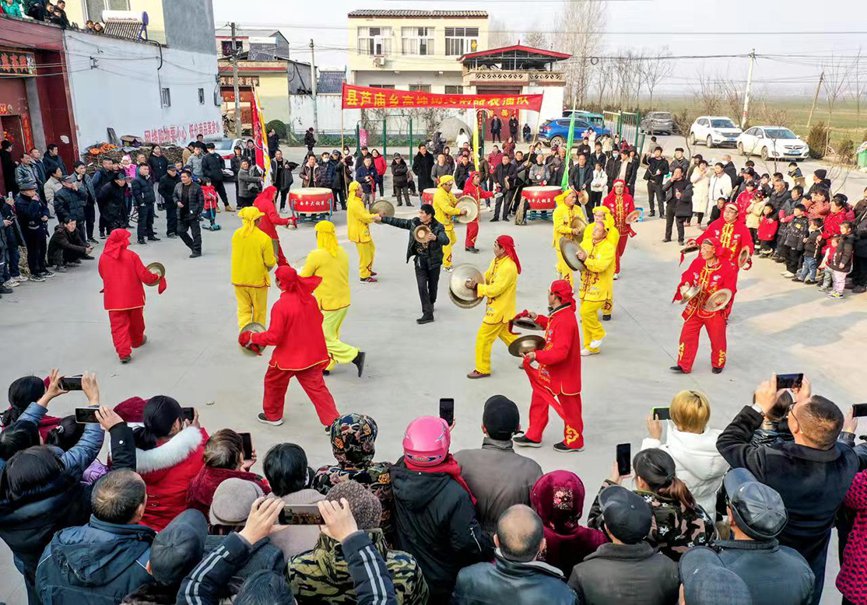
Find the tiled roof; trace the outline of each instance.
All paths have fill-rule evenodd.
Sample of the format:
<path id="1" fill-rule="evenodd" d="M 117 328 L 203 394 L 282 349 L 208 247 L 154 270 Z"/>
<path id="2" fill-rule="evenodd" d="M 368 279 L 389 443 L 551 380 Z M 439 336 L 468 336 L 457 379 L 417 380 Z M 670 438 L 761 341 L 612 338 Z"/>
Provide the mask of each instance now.
<path id="1" fill-rule="evenodd" d="M 352 11 L 348 15 L 349 18 L 365 18 L 372 17 L 395 18 L 487 18 L 489 14 L 485 11 L 475 10 L 365 10 Z"/>

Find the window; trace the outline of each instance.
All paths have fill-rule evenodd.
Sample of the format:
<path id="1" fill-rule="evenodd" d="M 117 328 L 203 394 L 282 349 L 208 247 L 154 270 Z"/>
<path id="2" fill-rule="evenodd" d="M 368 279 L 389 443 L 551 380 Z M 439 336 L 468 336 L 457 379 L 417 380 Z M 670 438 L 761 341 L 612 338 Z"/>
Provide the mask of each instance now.
<path id="1" fill-rule="evenodd" d="M 431 84 L 409 84 L 409 91 L 423 92 L 430 93 L 431 91 Z"/>
<path id="2" fill-rule="evenodd" d="M 366 86 L 374 88 L 391 89 L 395 89 L 395 85 L 391 84 L 367 84 Z"/>
<path id="3" fill-rule="evenodd" d="M 402 41 L 402 54 L 407 55 L 430 55 L 434 54 L 434 28 L 430 27 L 404 27 L 401 29 Z"/>
<path id="4" fill-rule="evenodd" d="M 198 94 L 199 104 L 204 105 L 205 103 L 205 97 L 204 88 L 198 88 Z"/>
<path id="5" fill-rule="evenodd" d="M 170 88 L 160 88 L 161 104 L 162 107 L 170 107 L 171 105 Z"/>
<path id="6" fill-rule="evenodd" d="M 359 54 L 378 56 L 389 55 L 391 52 L 392 31 L 390 27 L 359 27 L 358 32 L 357 45 Z"/>
<path id="7" fill-rule="evenodd" d="M 445 94 L 463 94 L 464 92 L 463 86 L 459 85 L 445 85 Z"/>
<path id="8" fill-rule="evenodd" d="M 478 45 L 479 28 L 461 28 L 445 28 L 445 38 L 446 50 L 445 54 L 451 56 L 460 56 L 476 50 Z"/>
<path id="9" fill-rule="evenodd" d="M 232 48 L 232 40 L 225 40 L 221 42 L 221 52 L 222 56 L 226 57 L 234 55 Z M 243 48 L 243 43 L 236 40 L 235 45 L 235 51 L 241 51 Z"/>
<path id="10" fill-rule="evenodd" d="M 87 13 L 87 18 L 94 21 L 103 21 L 103 10 L 122 10 L 126 11 L 130 10 L 129 0 L 86 0 L 85 5 Z"/>

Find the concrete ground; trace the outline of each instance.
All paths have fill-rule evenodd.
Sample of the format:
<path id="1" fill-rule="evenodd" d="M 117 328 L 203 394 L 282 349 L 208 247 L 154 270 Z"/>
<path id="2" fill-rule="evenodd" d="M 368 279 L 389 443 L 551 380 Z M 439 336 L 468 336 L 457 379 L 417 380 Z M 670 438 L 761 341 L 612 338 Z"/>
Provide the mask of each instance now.
<path id="1" fill-rule="evenodd" d="M 707 392 L 713 404 L 712 427 L 721 428 L 751 397 L 755 386 L 773 372 L 806 372 L 817 390 L 845 407 L 864 398 L 852 378 L 862 374 L 867 334 L 867 296 L 831 300 L 812 288 L 779 278 L 780 265 L 758 258 L 753 269 L 742 275 L 728 333 L 728 366 L 722 375 L 711 375 L 707 340 L 704 336 L 693 375 L 671 375 L 681 325 L 680 306 L 670 302 L 680 274 L 677 244 L 661 244 L 663 221 L 652 219 L 637 225 L 638 236 L 629 242 L 622 277 L 616 284 L 616 308 L 601 355 L 584 360 L 583 393 L 587 446 L 583 454 L 557 455 L 550 447 L 561 439 L 562 422 L 553 414 L 541 449 L 526 451 L 548 471 L 564 467 L 579 474 L 587 486 L 586 510 L 613 462 L 616 444 L 629 441 L 636 452 L 645 434 L 645 418 L 652 406 L 665 406 L 679 389 L 698 389 Z M 235 299 L 229 280 L 230 237 L 240 221 L 233 214 L 218 214 L 223 231 L 203 233 L 204 256 L 194 260 L 179 239 L 132 247 L 146 263 L 158 260 L 167 266 L 168 289 L 161 297 L 149 288 L 146 312 L 148 342 L 127 366 L 119 363 L 112 347 L 95 264 L 90 263 L 40 284 L 26 283 L 0 301 L 0 332 L 4 337 L 1 385 L 29 372 L 44 376 L 54 366 L 71 375 L 88 369 L 98 374 L 103 402 L 113 404 L 133 395 L 167 394 L 199 410 L 203 426 L 212 431 L 225 427 L 252 432 L 260 458 L 275 442 L 290 441 L 303 445 L 314 468 L 331 460 L 330 446 L 303 391 L 293 382 L 288 393 L 283 427 L 269 427 L 256 422 L 267 358 L 244 356 L 236 343 Z M 346 241 L 345 212 L 334 215 L 341 243 L 350 253 L 353 303 L 343 330 L 343 339 L 368 352 L 365 375 L 357 379 L 353 366 L 339 368 L 326 380 L 341 410 L 369 413 L 381 427 L 376 458 L 393 461 L 400 456 L 403 430 L 412 417 L 437 414 L 439 397 L 455 397 L 457 422 L 451 449 L 479 447 L 481 413 L 484 400 L 497 392 L 516 400 L 526 420 L 530 394 L 528 380 L 501 343 L 494 344 L 492 378 L 470 382 L 464 375 L 473 368 L 473 343 L 484 307 L 464 311 L 448 302 L 446 276 L 441 280 L 436 322 L 422 327 L 414 323 L 420 312 L 412 269 L 404 262 L 407 233 L 382 225 L 371 226 L 377 249 L 375 268 L 381 276 L 377 285 L 358 282 L 355 248 Z M 544 311 L 547 286 L 555 276 L 550 223 L 534 222 L 525 227 L 489 222 L 490 213 L 484 213 L 477 256 L 463 252 L 464 227 L 458 227 L 457 263 L 472 263 L 483 269 L 490 262 L 492 241 L 503 232 L 515 237 L 523 267 L 518 289 L 518 307 Z M 312 225 L 306 222 L 296 231 L 280 230 L 282 246 L 295 267 L 316 244 Z M 0 557 L 0 601 L 24 604 L 23 585 L 3 544 Z M 62 417 L 85 400 L 74 392 L 54 401 L 50 413 Z M 840 602 L 832 583 L 838 566 L 834 547 L 829 556 L 825 603 Z M 398 208 L 398 216 L 412 217 L 410 209 Z M 161 236 L 164 232 L 164 216 L 156 219 Z M 289 157 L 299 161 L 302 150 L 292 150 Z"/>

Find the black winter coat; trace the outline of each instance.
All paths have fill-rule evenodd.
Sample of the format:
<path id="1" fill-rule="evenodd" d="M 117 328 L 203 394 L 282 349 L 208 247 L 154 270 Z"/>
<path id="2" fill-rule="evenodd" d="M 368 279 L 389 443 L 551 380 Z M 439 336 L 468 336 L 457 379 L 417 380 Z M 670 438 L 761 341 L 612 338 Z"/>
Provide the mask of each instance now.
<path id="1" fill-rule="evenodd" d="M 851 234 L 841 237 L 835 253 L 834 257 L 829 264 L 831 269 L 848 273 L 853 269 L 853 261 L 855 241 L 855 236 Z"/>
<path id="2" fill-rule="evenodd" d="M 867 257 L 867 198 L 858 201 L 854 208 L 855 220 L 855 233 L 856 237 L 855 248 L 855 255 L 862 258 Z"/>
<path id="3" fill-rule="evenodd" d="M 85 220 L 85 207 L 87 203 L 87 194 L 83 191 L 64 187 L 55 194 L 54 208 L 56 216 L 59 222 L 63 222 L 67 217 L 80 222 Z"/>
<path id="4" fill-rule="evenodd" d="M 156 156 L 151 154 L 147 161 L 148 164 L 151 170 L 151 177 L 154 182 L 159 182 L 162 177 L 166 175 L 168 166 L 168 160 L 164 155 Z"/>
<path id="5" fill-rule="evenodd" d="M 187 219 L 199 217 L 204 209 L 204 198 L 201 186 L 194 182 L 191 182 L 188 197 L 186 203 L 183 198 L 183 193 L 184 185 L 180 181 L 176 186 L 173 195 L 173 201 L 175 204 L 180 203 L 185 204 L 178 208 L 179 215 Z"/>
<path id="6" fill-rule="evenodd" d="M 81 240 L 77 229 L 71 232 L 67 230 L 63 224 L 55 226 L 55 230 L 48 243 L 47 255 L 49 260 L 53 259 L 57 252 L 63 252 L 66 259 L 86 256 L 87 252 L 86 244 Z"/>
<path id="7" fill-rule="evenodd" d="M 224 165 L 224 161 L 220 155 L 214 152 L 204 154 L 202 161 L 202 167 L 203 177 L 210 179 L 214 183 L 222 182 L 224 178 L 222 172 Z"/>
<path id="8" fill-rule="evenodd" d="M 432 602 L 446 601 L 453 591 L 458 573 L 463 567 L 493 558 L 493 545 L 490 537 L 483 532 L 476 518 L 475 509 L 469 494 L 446 473 L 425 473 L 409 470 L 401 458 L 391 469 L 395 511 L 396 547 L 410 553 L 415 557 L 430 588 Z"/>
<path id="9" fill-rule="evenodd" d="M 493 564 L 486 562 L 476 564 L 464 569 L 459 573 L 451 605 L 477 605 L 485 603 L 499 603 L 513 605 L 578 605 L 577 594 L 565 584 L 563 574 L 556 568 L 541 561 L 517 562 L 508 560 L 498 553 Z"/>
<path id="10" fill-rule="evenodd" d="M 294 181 L 292 171 L 287 160 L 283 159 L 284 160 L 275 160 L 272 164 L 272 173 L 271 171 L 272 184 L 280 191 L 284 191 L 289 190 Z"/>
<path id="11" fill-rule="evenodd" d="M 407 263 L 413 256 L 424 257 L 432 268 L 440 266 L 443 261 L 443 255 L 442 246 L 447 245 L 449 240 L 444 228 L 436 219 L 432 218 L 428 226 L 437 238 L 434 242 L 428 243 L 426 248 L 422 246 L 413 238 L 413 230 L 421 224 L 420 218 L 405 219 L 383 216 L 382 223 L 410 231 L 406 259 Z"/>
<path id="12" fill-rule="evenodd" d="M 692 207 L 693 189 L 691 184 L 688 184 L 683 190 L 682 197 L 678 200 L 676 200 L 675 215 L 678 218 L 690 218 L 692 215 Z"/>
<path id="13" fill-rule="evenodd" d="M 124 226 L 125 195 L 127 188 L 126 184 L 118 186 L 115 181 L 110 181 L 102 185 L 98 193 L 97 201 L 101 216 L 103 217 L 110 231 Z"/>
<path id="14" fill-rule="evenodd" d="M 155 195 L 153 187 L 150 181 L 140 176 L 139 176 L 131 182 L 131 187 L 133 202 L 136 206 L 142 206 L 153 205 L 155 202 Z"/>
<path id="15" fill-rule="evenodd" d="M 426 188 L 431 188 L 435 187 L 431 174 L 434 164 L 434 159 L 432 154 L 428 153 L 422 155 L 419 151 L 414 158 L 412 166 L 412 171 L 416 176 L 416 180 L 419 194 Z"/>
<path id="16" fill-rule="evenodd" d="M 4 202 L 0 202 L 0 221 L 5 220 L 9 220 L 13 221 L 13 225 L 5 226 L 0 222 L 0 228 L 4 229 L 7 247 L 15 247 L 24 245 L 23 236 L 20 232 L 20 227 L 13 207 Z"/>
<path id="17" fill-rule="evenodd" d="M 393 160 L 391 164 L 391 173 L 393 177 L 393 186 L 397 188 L 407 187 L 408 179 L 407 177 L 409 168 L 405 161 L 401 160 L 399 161 Z"/>
<path id="18" fill-rule="evenodd" d="M 571 187 L 577 191 L 586 191 L 589 193 L 591 184 L 593 177 L 593 170 L 588 161 L 583 168 L 583 175 L 581 172 L 581 168 L 577 163 L 569 170 L 569 183 Z"/>
<path id="19" fill-rule="evenodd" d="M 798 251 L 804 250 L 804 239 L 807 235 L 808 231 L 808 220 L 806 216 L 801 216 L 793 219 L 786 228 L 786 233 L 783 242 L 783 244 L 793 250 Z"/>
<path id="20" fill-rule="evenodd" d="M 180 177 L 177 173 L 174 178 L 167 174 L 159 180 L 158 191 L 163 200 L 164 203 L 169 204 L 173 203 L 173 195 L 175 187 L 180 181 Z"/>
<path id="21" fill-rule="evenodd" d="M 472 165 L 468 164 L 465 166 L 460 163 L 458 163 L 455 169 L 454 174 L 455 183 L 457 188 L 463 189 L 467 179 L 470 172 L 474 170 Z"/>

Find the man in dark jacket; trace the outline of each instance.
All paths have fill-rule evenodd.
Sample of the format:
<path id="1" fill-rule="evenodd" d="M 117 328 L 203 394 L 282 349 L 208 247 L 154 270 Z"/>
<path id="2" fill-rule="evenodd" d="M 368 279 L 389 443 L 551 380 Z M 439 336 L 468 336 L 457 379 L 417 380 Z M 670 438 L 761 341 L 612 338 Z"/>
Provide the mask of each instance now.
<path id="1" fill-rule="evenodd" d="M 57 271 L 64 272 L 67 265 L 79 265 L 81 259 L 94 260 L 89 254 L 93 249 L 80 237 L 75 219 L 67 218 L 57 225 L 48 245 L 48 264 L 56 267 Z"/>
<path id="2" fill-rule="evenodd" d="M 0 203 L 0 228 L 4 233 L 5 251 L 6 257 L 2 260 L 6 261 L 5 274 L 16 281 L 26 281 L 21 276 L 19 266 L 20 255 L 19 250 L 19 246 L 25 246 L 23 234 L 14 210 L 15 201 L 5 197 Z M 35 182 L 29 182 L 28 187 L 35 187 Z"/>
<path id="3" fill-rule="evenodd" d="M 494 542 L 497 547 L 494 563 L 482 562 L 463 569 L 458 575 L 452 600 L 452 605 L 475 605 L 479 603 L 507 603 L 511 605 L 576 605 L 580 602 L 574 590 L 565 584 L 562 571 L 542 561 L 545 548 L 545 542 L 542 521 L 532 509 L 525 505 L 514 505 L 503 513 L 497 524 Z"/>
<path id="4" fill-rule="evenodd" d="M 680 217 L 677 226 L 679 243 L 683 244 L 685 236 L 684 231 L 685 220 L 691 217 L 692 209 L 692 186 L 686 179 L 682 168 L 678 167 L 672 170 L 672 178 L 662 187 L 666 202 L 665 213 L 666 224 L 663 242 L 670 242 L 672 237 L 672 230 L 676 218 Z"/>
<path id="5" fill-rule="evenodd" d="M 204 177 L 210 180 L 212 185 L 219 196 L 227 212 L 233 211 L 229 203 L 227 193 L 224 184 L 224 178 L 223 173 L 224 161 L 222 157 L 216 150 L 214 142 L 206 144 L 207 150 L 202 159 L 202 168 Z"/>
<path id="6" fill-rule="evenodd" d="M 594 143 L 594 149 L 589 158 L 588 164 L 592 167 L 598 163 L 602 165 L 603 170 L 606 170 L 609 159 L 602 149 L 602 143 L 598 141 Z"/>
<path id="7" fill-rule="evenodd" d="M 490 126 L 492 142 L 494 141 L 502 143 L 501 135 L 502 127 L 502 122 L 500 117 L 495 114 L 491 120 Z"/>
<path id="8" fill-rule="evenodd" d="M 418 151 L 413 160 L 412 171 L 416 176 L 416 180 L 418 188 L 418 193 L 420 197 L 425 189 L 431 188 L 435 187 L 431 174 L 434 164 L 434 158 L 423 143 L 418 146 Z"/>
<path id="9" fill-rule="evenodd" d="M 168 238 L 177 238 L 177 213 L 178 209 L 173 198 L 175 188 L 180 182 L 180 177 L 176 165 L 169 165 L 165 175 L 159 180 L 158 191 L 162 199 L 165 208 L 167 227 L 166 234 Z"/>
<path id="10" fill-rule="evenodd" d="M 715 541 L 711 547 L 698 546 L 687 551 L 679 562 L 681 577 L 686 579 L 709 565 L 723 567 L 733 572 L 743 580 L 750 593 L 753 603 L 773 603 L 777 605 L 801 605 L 812 600 L 814 576 L 803 557 L 794 549 L 780 545 L 776 538 L 783 529 L 788 519 L 786 508 L 778 492 L 759 482 L 747 469 L 737 468 L 729 471 L 725 476 L 724 487 L 728 502 L 727 511 L 732 531 L 732 539 Z"/>
<path id="11" fill-rule="evenodd" d="M 55 214 L 60 224 L 65 224 L 67 219 L 73 220 L 77 222 L 79 234 L 82 240 L 86 241 L 86 234 L 84 229 L 85 223 L 85 210 L 87 203 L 87 194 L 79 188 L 78 180 L 76 175 L 72 174 L 63 178 L 62 184 L 62 188 L 56 192 L 54 202 Z"/>
<path id="12" fill-rule="evenodd" d="M 658 207 L 660 219 L 665 216 L 664 202 L 663 181 L 666 175 L 669 171 L 669 163 L 662 155 L 662 148 L 658 146 L 653 149 L 653 156 L 644 159 L 647 166 L 644 177 L 647 183 L 648 206 L 650 211 L 649 216 L 655 216 L 654 198 Z"/>
<path id="13" fill-rule="evenodd" d="M 494 168 L 494 180 L 496 184 L 498 195 L 496 197 L 494 216 L 491 222 L 495 222 L 499 221 L 500 210 L 502 205 L 502 220 L 507 221 L 515 192 L 518 186 L 517 179 L 517 171 L 514 163 L 508 155 L 504 154 L 500 164 Z"/>
<path id="14" fill-rule="evenodd" d="M 674 155 L 669 164 L 669 171 L 673 173 L 675 168 L 680 167 L 684 176 L 686 177 L 689 166 L 689 160 L 684 155 L 684 149 L 678 146 L 675 150 Z"/>
<path id="15" fill-rule="evenodd" d="M 619 178 L 622 164 L 628 162 L 628 151 L 622 150 L 618 153 L 616 150 L 608 161 L 605 167 L 606 174 L 608 182 L 607 185 L 609 190 L 613 189 L 613 182 Z"/>
<path id="16" fill-rule="evenodd" d="M 510 118 L 508 123 L 510 135 L 514 142 L 518 142 L 518 132 L 520 125 L 516 115 L 514 113 Z"/>
<path id="17" fill-rule="evenodd" d="M 18 219 L 27 251 L 28 266 L 31 274 L 29 280 L 39 282 L 44 281 L 44 277 L 50 277 L 54 274 L 47 269 L 46 262 L 47 244 L 46 246 L 48 213 L 46 206 L 40 201 L 36 193 L 36 185 L 31 183 L 22 185 L 18 195 L 15 199 L 14 209 Z"/>
<path id="18" fill-rule="evenodd" d="M 414 266 L 420 300 L 423 314 L 421 318 L 417 319 L 417 323 L 424 324 L 434 321 L 434 307 L 437 297 L 438 284 L 443 258 L 442 246 L 447 245 L 449 240 L 444 228 L 434 217 L 435 211 L 431 204 L 423 204 L 419 210 L 418 216 L 412 219 L 404 219 L 377 215 L 376 221 L 409 231 L 406 260 L 414 259 Z M 430 231 L 423 242 L 417 242 L 414 236 L 416 228 L 422 225 L 426 226 Z"/>
<path id="19" fill-rule="evenodd" d="M 580 154 L 577 157 L 575 165 L 569 171 L 569 186 L 577 191 L 585 191 L 589 194 L 591 184 L 593 176 L 593 168 L 587 163 L 587 156 Z"/>
<path id="20" fill-rule="evenodd" d="M 55 144 L 49 144 L 42 161 L 46 175 L 51 175 L 59 166 L 64 176 L 68 174 L 66 167 L 63 160 L 59 155 L 58 146 Z"/>
<path id="21" fill-rule="evenodd" d="M 462 450 L 453 455 L 462 468 L 462 476 L 477 499 L 476 508 L 482 529 L 489 533 L 495 532 L 501 515 L 510 507 L 517 504 L 530 505 L 530 490 L 543 473 L 537 461 L 515 453 L 511 437 L 520 431 L 520 417 L 517 404 L 502 395 L 494 395 L 486 401 L 483 409 L 482 430 L 485 435 L 481 449 Z"/>
<path id="22" fill-rule="evenodd" d="M 43 603 L 64 604 L 119 602 L 123 597 L 143 584 L 154 582 L 147 570 L 151 545 L 156 534 L 152 529 L 140 524 L 146 503 L 146 484 L 134 470 L 113 470 L 98 480 L 92 491 L 92 515 L 87 525 L 67 528 L 57 533 L 46 548 L 40 560 L 36 575 L 38 591 Z"/>
<path id="23" fill-rule="evenodd" d="M 276 152 L 279 148 L 279 137 L 273 127 L 268 133 L 267 137 L 267 141 L 268 151 L 269 158 L 273 159 Z"/>
<path id="24" fill-rule="evenodd" d="M 468 177 L 469 173 L 473 168 L 469 163 L 469 158 L 465 155 L 461 155 L 455 169 L 454 176 L 457 189 L 463 189 L 465 183 Z"/>
<path id="25" fill-rule="evenodd" d="M 619 485 L 613 485 L 604 489 L 598 496 L 604 519 L 604 530 L 613 543 L 604 544 L 573 568 L 568 583 L 579 595 L 587 605 L 669 605 L 677 602 L 679 586 L 678 566 L 670 559 L 657 551 L 644 539 L 651 530 L 652 515 L 650 507 L 641 496 Z"/>
<path id="26" fill-rule="evenodd" d="M 155 194 L 150 178 L 150 168 L 148 164 L 143 163 L 138 166 L 138 174 L 131 184 L 132 202 L 138 211 L 137 234 L 139 244 L 146 244 L 146 239 L 150 241 L 159 241 L 153 229 L 154 216 Z"/>
<path id="27" fill-rule="evenodd" d="M 127 189 L 126 178 L 123 172 L 112 173 L 109 181 L 102 185 L 97 196 L 97 201 L 101 217 L 105 222 L 105 226 L 106 234 L 110 234 L 115 229 L 123 228 L 125 224 L 125 194 Z"/>
<path id="28" fill-rule="evenodd" d="M 867 464 L 867 452 L 861 451 L 863 459 L 848 444 L 838 440 L 845 420 L 838 406 L 824 397 L 812 395 L 809 382 L 806 378 L 797 395 L 797 400 L 788 413 L 788 424 L 795 441 L 753 446 L 751 438 L 775 404 L 778 390 L 775 377 L 762 383 L 755 392 L 755 404 L 743 408 L 717 439 L 717 449 L 730 466 L 746 468 L 761 482 L 776 490 L 780 494 L 789 514 L 789 521 L 779 537 L 780 543 L 796 550 L 806 559 L 815 576 L 813 603 L 818 603 L 822 593 L 828 544 L 837 512 L 856 473 Z"/>
<path id="29" fill-rule="evenodd" d="M 867 292 L 867 188 L 865 188 L 863 198 L 855 204 L 854 208 L 855 220 L 854 218 L 856 240 L 855 245 L 854 266 L 852 278 L 853 278 L 853 293 L 862 293 Z"/>
<path id="30" fill-rule="evenodd" d="M 409 195 L 409 167 L 403 159 L 400 153 L 395 153 L 391 165 L 392 178 L 394 190 L 394 194 L 397 200 L 397 205 L 402 207 L 404 199 L 407 206 L 412 206 Z"/>
<path id="31" fill-rule="evenodd" d="M 181 182 L 176 185 L 173 195 L 174 202 L 178 209 L 178 229 L 177 234 L 191 250 L 190 258 L 196 258 L 201 256 L 201 231 L 199 220 L 204 207 L 204 197 L 200 186 L 192 180 L 192 173 L 185 169 L 181 174 Z"/>
<path id="32" fill-rule="evenodd" d="M 733 162 L 731 155 L 727 154 L 722 156 L 723 170 L 729 177 L 731 181 L 733 189 L 734 189 L 739 177 L 737 168 Z"/>

